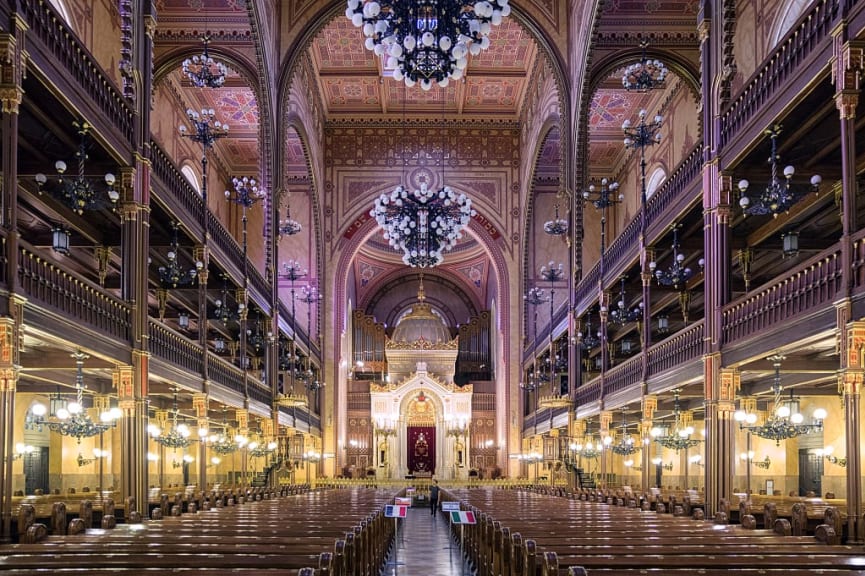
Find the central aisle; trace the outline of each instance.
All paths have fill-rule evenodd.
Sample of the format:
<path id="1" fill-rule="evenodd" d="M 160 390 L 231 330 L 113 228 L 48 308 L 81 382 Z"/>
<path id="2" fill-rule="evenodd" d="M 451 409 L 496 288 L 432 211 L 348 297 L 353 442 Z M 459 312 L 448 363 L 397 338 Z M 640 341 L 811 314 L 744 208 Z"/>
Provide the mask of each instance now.
<path id="1" fill-rule="evenodd" d="M 396 544 L 388 559 L 386 567 L 382 572 L 382 576 L 470 576 L 474 574 L 470 565 L 464 562 L 459 547 L 459 542 L 451 540 L 447 516 L 440 512 L 432 517 L 429 508 L 409 508 L 406 519 L 400 525 Z"/>

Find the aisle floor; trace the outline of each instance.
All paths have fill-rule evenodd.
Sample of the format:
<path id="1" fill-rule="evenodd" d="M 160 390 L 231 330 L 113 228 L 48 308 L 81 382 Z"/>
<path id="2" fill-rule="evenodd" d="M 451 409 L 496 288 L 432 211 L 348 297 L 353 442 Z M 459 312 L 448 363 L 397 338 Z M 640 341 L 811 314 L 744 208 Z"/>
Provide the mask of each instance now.
<path id="1" fill-rule="evenodd" d="M 410 508 L 405 519 L 400 525 L 396 544 L 389 557 L 381 576 L 472 576 L 474 572 L 469 564 L 464 562 L 459 547 L 459 541 L 455 541 L 450 538 L 450 530 L 446 515 L 440 512 L 432 517 L 429 508 Z"/>

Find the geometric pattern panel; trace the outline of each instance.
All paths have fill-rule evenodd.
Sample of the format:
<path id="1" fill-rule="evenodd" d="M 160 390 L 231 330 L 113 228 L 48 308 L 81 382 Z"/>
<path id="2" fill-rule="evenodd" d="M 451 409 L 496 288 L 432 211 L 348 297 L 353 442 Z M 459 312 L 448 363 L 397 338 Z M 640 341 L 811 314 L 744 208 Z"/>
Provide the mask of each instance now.
<path id="1" fill-rule="evenodd" d="M 322 71 L 355 71 L 376 69 L 375 54 L 371 51 L 366 49 L 364 45 L 364 37 L 361 30 L 355 27 L 346 17 L 336 16 L 316 37 L 313 44 L 317 61 Z"/>
<path id="2" fill-rule="evenodd" d="M 512 18 L 505 18 L 500 26 L 494 26 L 489 34 L 490 42 L 489 48 L 483 51 L 479 55 L 470 57 L 470 71 L 483 74 L 487 69 L 491 71 L 502 70 L 521 70 L 527 72 L 532 63 L 532 58 L 535 44 L 526 30 Z"/>
<path id="3" fill-rule="evenodd" d="M 216 101 L 217 118 L 224 122 L 229 122 L 231 127 L 242 127 L 257 130 L 259 122 L 259 112 L 254 94 L 251 89 L 239 88 L 223 89 L 219 89 Z"/>
<path id="4" fill-rule="evenodd" d="M 325 78 L 322 82 L 324 96 L 327 101 L 328 109 L 333 110 L 340 108 L 375 110 L 379 109 L 381 105 L 378 79 L 374 77 L 336 77 L 334 78 Z"/>
<path id="5" fill-rule="evenodd" d="M 604 3 L 602 10 L 606 14 L 629 15 L 639 16 L 644 15 L 680 17 L 692 19 L 698 13 L 700 0 L 614 0 Z"/>
<path id="6" fill-rule="evenodd" d="M 525 80 L 524 78 L 496 78 L 486 77 L 482 78 L 468 77 L 466 84 L 467 95 L 465 102 L 465 108 L 475 110 L 485 108 L 499 110 L 503 108 L 513 108 L 517 103 L 520 97 Z"/>

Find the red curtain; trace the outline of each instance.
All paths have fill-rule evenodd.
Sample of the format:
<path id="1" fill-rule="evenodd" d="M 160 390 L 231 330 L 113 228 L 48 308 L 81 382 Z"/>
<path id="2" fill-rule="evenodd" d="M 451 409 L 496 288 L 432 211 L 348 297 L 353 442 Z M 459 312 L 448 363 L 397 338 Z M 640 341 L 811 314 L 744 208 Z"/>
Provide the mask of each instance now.
<path id="1" fill-rule="evenodd" d="M 407 437 L 408 469 L 410 474 L 435 474 L 436 450 L 435 433 L 437 429 L 433 426 L 410 426 L 407 430 L 408 432 Z"/>

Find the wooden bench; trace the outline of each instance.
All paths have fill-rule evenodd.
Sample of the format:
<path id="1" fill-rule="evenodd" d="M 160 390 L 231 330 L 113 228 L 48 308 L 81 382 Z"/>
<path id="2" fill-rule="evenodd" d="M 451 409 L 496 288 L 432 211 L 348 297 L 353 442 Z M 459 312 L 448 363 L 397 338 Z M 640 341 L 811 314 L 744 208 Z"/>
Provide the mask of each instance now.
<path id="1" fill-rule="evenodd" d="M 170 516 L 136 525 L 123 525 L 114 530 L 69 536 L 52 535 L 35 544 L 14 544 L 6 547 L 4 556 L 0 557 L 0 570 L 12 574 L 30 574 L 37 570 L 56 573 L 71 567 L 89 573 L 115 573 L 132 572 L 144 566 L 155 570 L 194 569 L 195 573 L 216 574 L 251 572 L 271 574 L 296 574 L 301 568 L 314 567 L 320 575 L 373 576 L 383 565 L 393 532 L 393 523 L 385 520 L 381 512 L 385 504 L 392 501 L 393 494 L 383 491 L 356 489 L 326 491 L 284 496 L 245 500 L 245 504 L 211 509 L 206 512 Z"/>
<path id="2" fill-rule="evenodd" d="M 476 511 L 480 522 L 467 532 L 467 553 L 478 568 L 478 574 L 517 576 L 558 575 L 564 567 L 584 567 L 593 575 L 597 570 L 617 570 L 616 574 L 641 574 L 652 568 L 664 574 L 669 570 L 705 574 L 704 570 L 750 569 L 788 573 L 791 568 L 802 574 L 812 574 L 820 569 L 857 569 L 860 559 L 858 549 L 846 546 L 828 546 L 810 537 L 783 537 L 769 530 L 746 530 L 740 526 L 720 525 L 630 507 L 610 506 L 605 500 L 590 502 L 542 495 L 489 490 L 454 490 L 446 498 L 459 500 Z"/>

